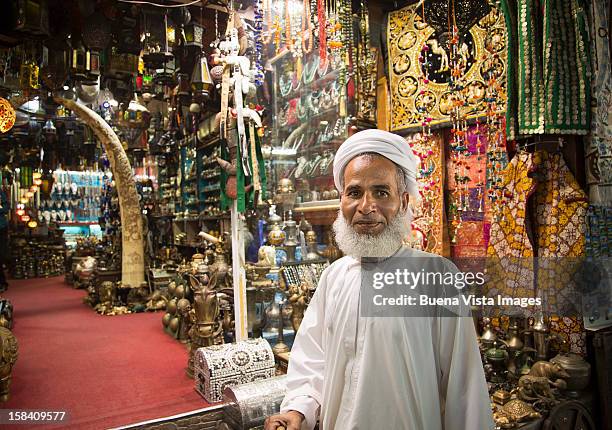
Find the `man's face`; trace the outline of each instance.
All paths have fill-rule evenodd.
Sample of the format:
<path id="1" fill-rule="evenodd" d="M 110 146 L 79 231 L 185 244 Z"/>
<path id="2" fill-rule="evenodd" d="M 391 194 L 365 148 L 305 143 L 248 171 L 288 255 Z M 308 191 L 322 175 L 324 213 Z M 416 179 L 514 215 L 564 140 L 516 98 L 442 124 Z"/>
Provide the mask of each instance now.
<path id="1" fill-rule="evenodd" d="M 342 212 L 347 223 L 359 234 L 378 235 L 384 230 L 400 210 L 405 210 L 408 203 L 408 193 L 399 193 L 397 181 L 395 164 L 384 157 L 372 156 L 359 156 L 350 161 L 344 171 L 344 187 L 340 205 Z"/>

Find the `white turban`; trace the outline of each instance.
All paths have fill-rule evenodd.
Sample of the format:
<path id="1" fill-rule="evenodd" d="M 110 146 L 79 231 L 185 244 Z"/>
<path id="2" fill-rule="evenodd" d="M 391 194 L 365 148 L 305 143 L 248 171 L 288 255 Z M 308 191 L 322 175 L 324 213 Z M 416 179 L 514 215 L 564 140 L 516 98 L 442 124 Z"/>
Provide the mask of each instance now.
<path id="1" fill-rule="evenodd" d="M 336 188 L 341 192 L 343 191 L 343 179 L 344 169 L 352 159 L 361 154 L 366 153 L 376 153 L 390 160 L 403 169 L 408 193 L 412 196 L 418 199 L 418 187 L 416 179 L 416 171 L 418 164 L 418 159 L 414 154 L 407 141 L 400 136 L 386 131 L 375 129 L 368 129 L 354 134 L 347 139 L 339 148 L 335 156 L 333 164 L 333 175 Z"/>

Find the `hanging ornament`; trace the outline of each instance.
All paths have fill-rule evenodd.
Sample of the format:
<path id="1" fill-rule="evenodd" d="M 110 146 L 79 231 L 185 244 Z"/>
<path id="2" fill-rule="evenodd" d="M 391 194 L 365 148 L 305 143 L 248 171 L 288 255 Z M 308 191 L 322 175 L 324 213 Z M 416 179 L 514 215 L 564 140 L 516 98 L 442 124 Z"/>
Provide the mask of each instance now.
<path id="1" fill-rule="evenodd" d="M 465 109 L 466 104 L 464 91 L 465 87 L 464 77 L 467 66 L 459 51 L 459 30 L 456 24 L 455 8 L 453 0 L 452 19 L 449 23 L 450 45 L 450 58 L 449 62 L 451 70 L 449 88 L 452 107 L 450 115 L 451 119 L 451 158 L 454 168 L 455 190 L 451 206 L 452 220 L 451 242 L 456 243 L 458 232 L 462 225 L 463 213 L 470 210 L 469 187 L 470 178 L 467 173 L 470 169 L 468 158 L 470 154 L 467 141 L 467 123 Z"/>
<path id="2" fill-rule="evenodd" d="M 9 101 L 5 99 L 0 97 L 0 132 L 5 133 L 9 131 L 14 126 L 16 119 L 16 114 L 15 110 L 12 106 Z"/>

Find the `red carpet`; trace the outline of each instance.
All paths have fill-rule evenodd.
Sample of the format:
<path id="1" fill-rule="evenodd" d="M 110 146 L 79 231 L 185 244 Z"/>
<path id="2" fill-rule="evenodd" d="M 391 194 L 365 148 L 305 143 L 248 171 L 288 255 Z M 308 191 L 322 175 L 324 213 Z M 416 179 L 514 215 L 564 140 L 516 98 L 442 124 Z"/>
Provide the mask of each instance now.
<path id="1" fill-rule="evenodd" d="M 187 360 L 186 347 L 165 334 L 162 329 L 161 313 L 146 313 L 116 316 L 100 316 L 81 301 L 86 293 L 82 290 L 75 290 L 65 284 L 61 278 L 12 281 L 4 296 L 12 301 L 14 308 L 14 333 L 19 343 L 19 356 L 13 371 L 10 401 L 0 405 L 1 409 L 26 409 L 65 410 L 71 415 L 69 421 L 60 428 L 103 429 L 168 416 L 206 407 L 206 403 L 194 390 L 194 383 L 184 373 Z M 52 427 L 21 425 L 12 427 L 22 429 L 28 428 L 47 429 Z"/>

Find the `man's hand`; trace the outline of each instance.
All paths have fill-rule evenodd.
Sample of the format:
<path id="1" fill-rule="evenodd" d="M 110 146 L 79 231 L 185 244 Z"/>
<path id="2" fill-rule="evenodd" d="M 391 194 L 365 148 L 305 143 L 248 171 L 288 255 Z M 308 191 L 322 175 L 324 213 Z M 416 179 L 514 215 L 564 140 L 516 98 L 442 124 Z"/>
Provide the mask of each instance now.
<path id="1" fill-rule="evenodd" d="M 264 430 L 300 430 L 304 417 L 300 412 L 294 411 L 289 411 L 283 414 L 278 414 L 267 418 L 264 423 Z"/>

